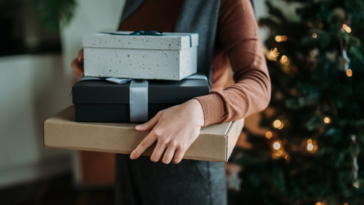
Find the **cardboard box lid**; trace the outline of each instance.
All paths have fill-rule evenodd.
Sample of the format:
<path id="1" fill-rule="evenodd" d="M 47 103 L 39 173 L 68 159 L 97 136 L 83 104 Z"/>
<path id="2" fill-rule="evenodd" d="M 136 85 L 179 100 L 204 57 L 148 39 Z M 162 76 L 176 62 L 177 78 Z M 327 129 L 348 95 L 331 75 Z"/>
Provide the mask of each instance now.
<path id="1" fill-rule="evenodd" d="M 198 46 L 199 37 L 197 33 L 164 33 L 160 36 L 146 35 L 127 35 L 133 33 L 132 31 L 120 31 L 118 32 L 114 32 L 96 33 L 84 35 L 82 39 L 83 45 L 84 47 L 95 48 L 107 48 L 130 49 L 147 49 L 170 50 L 182 50 L 197 46 Z"/>
<path id="2" fill-rule="evenodd" d="M 207 80 L 189 79 L 184 79 L 180 81 L 153 80 L 149 80 L 148 93 L 148 103 L 169 104 L 180 104 L 194 98 L 208 94 L 210 90 Z M 104 81 L 80 81 L 75 84 L 72 89 L 73 97 L 73 104 L 129 104 L 129 88 L 130 82 L 123 84 L 117 84 Z"/>
<path id="3" fill-rule="evenodd" d="M 130 123 L 89 123 L 75 122 L 74 109 L 74 105 L 47 119 L 44 123 L 44 142 L 46 147 L 93 151 L 110 152 L 115 153 L 130 154 L 132 150 L 136 148 L 141 141 L 149 132 L 142 132 L 134 130 L 136 124 Z M 202 129 L 200 135 L 187 151 L 183 159 L 188 159 L 210 161 L 227 161 L 235 145 L 243 127 L 244 119 L 238 121 L 209 126 Z M 152 146 L 142 154 L 145 156 L 150 156 L 155 146 Z"/>

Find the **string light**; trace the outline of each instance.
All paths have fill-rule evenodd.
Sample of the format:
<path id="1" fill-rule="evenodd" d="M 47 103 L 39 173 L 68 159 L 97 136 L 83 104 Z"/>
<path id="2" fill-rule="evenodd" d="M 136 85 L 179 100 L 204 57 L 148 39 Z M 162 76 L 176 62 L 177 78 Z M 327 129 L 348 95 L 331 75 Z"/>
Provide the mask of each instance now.
<path id="1" fill-rule="evenodd" d="M 286 155 L 285 158 L 286 161 L 290 161 L 291 157 L 288 155 Z"/>
<path id="2" fill-rule="evenodd" d="M 324 120 L 325 123 L 328 124 L 332 121 L 331 120 L 329 117 L 325 117 Z"/>
<path id="3" fill-rule="evenodd" d="M 275 37 L 275 40 L 278 42 L 283 42 L 287 40 L 287 36 L 283 35 L 279 35 Z"/>
<path id="4" fill-rule="evenodd" d="M 273 132 L 267 131 L 265 135 L 267 139 L 268 139 L 272 138 L 273 134 L 271 133 Z"/>
<path id="5" fill-rule="evenodd" d="M 301 145 L 302 146 L 303 146 L 302 148 L 306 146 L 306 149 L 310 152 L 314 152 L 317 151 L 318 148 L 316 140 L 308 139 L 307 141 L 305 146 L 305 144 L 303 141 Z"/>
<path id="6" fill-rule="evenodd" d="M 276 120 L 273 122 L 273 126 L 278 129 L 282 129 L 283 128 L 283 124 L 280 120 Z"/>
<path id="7" fill-rule="evenodd" d="M 269 51 L 267 56 L 268 60 L 272 61 L 276 61 L 279 54 L 278 50 L 276 49 L 278 48 L 273 48 L 275 49 L 272 49 Z"/>
<path id="8" fill-rule="evenodd" d="M 343 26 L 342 26 L 344 30 L 348 33 L 351 33 L 351 29 L 348 25 L 347 27 L 347 24 L 343 24 Z"/>
<path id="9" fill-rule="evenodd" d="M 343 205 L 348 205 L 348 203 L 344 203 Z"/>
<path id="10" fill-rule="evenodd" d="M 287 62 L 288 61 L 288 57 L 286 55 L 282 55 L 282 56 L 280 60 L 281 63 L 283 64 Z"/>
<path id="11" fill-rule="evenodd" d="M 315 33 L 313 33 L 312 36 L 313 38 L 317 38 L 317 34 Z"/>
<path id="12" fill-rule="evenodd" d="M 308 22 L 307 25 L 308 27 L 312 27 L 314 25 L 310 22 Z"/>
<path id="13" fill-rule="evenodd" d="M 273 144 L 273 148 L 276 150 L 278 150 L 281 146 L 282 145 L 278 142 L 276 142 Z"/>
<path id="14" fill-rule="evenodd" d="M 322 203 L 320 202 L 316 202 L 316 204 L 314 205 L 322 205 Z"/>
<path id="15" fill-rule="evenodd" d="M 288 74 L 289 73 L 291 68 L 286 64 L 285 65 L 281 67 L 282 71 Z M 283 63 L 282 62 L 282 64 L 283 64 Z"/>
<path id="16" fill-rule="evenodd" d="M 355 188 L 359 188 L 360 186 L 359 182 L 357 181 L 356 180 L 353 184 L 353 185 Z"/>
<path id="17" fill-rule="evenodd" d="M 280 155 L 277 153 L 273 153 L 272 156 L 272 158 L 276 160 L 280 158 Z"/>
<path id="18" fill-rule="evenodd" d="M 314 148 L 314 146 L 311 139 L 308 139 L 307 142 L 307 149 L 308 151 L 312 151 Z"/>
<path id="19" fill-rule="evenodd" d="M 352 70 L 350 69 L 349 68 L 346 72 L 346 75 L 349 77 L 351 77 L 353 74 Z"/>

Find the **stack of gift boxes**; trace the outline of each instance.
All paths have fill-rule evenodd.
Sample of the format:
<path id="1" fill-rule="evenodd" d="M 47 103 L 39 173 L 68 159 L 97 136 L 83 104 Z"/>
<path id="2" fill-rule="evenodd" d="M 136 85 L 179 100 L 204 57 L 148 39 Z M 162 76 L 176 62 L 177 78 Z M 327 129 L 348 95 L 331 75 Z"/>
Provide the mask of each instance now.
<path id="1" fill-rule="evenodd" d="M 72 91 L 75 108 L 76 121 L 83 122 L 145 122 L 155 116 L 159 111 L 175 105 L 181 104 L 196 97 L 205 95 L 209 93 L 209 86 L 206 76 L 196 75 L 197 67 L 198 34 L 192 33 L 164 33 L 139 31 L 134 33 L 126 32 L 98 33 L 83 36 L 84 56 L 84 76 L 73 87 Z"/>
<path id="2" fill-rule="evenodd" d="M 196 97 L 208 94 L 210 90 L 206 76 L 196 75 L 197 68 L 198 34 L 188 33 L 171 33 L 141 32 L 119 32 L 90 34 L 83 37 L 84 55 L 84 71 L 85 77 L 81 78 L 72 88 L 74 106 L 68 108 L 47 119 L 44 124 L 44 142 L 47 147 L 129 154 L 149 133 L 135 130 L 135 123 L 143 123 L 155 116 L 159 111 L 175 105 L 181 104 Z M 227 161 L 236 143 L 243 126 L 243 120 L 203 127 L 199 136 L 186 152 L 183 158 L 188 159 L 214 161 Z M 146 156 L 150 156 L 154 148 L 154 144 L 142 154 Z"/>

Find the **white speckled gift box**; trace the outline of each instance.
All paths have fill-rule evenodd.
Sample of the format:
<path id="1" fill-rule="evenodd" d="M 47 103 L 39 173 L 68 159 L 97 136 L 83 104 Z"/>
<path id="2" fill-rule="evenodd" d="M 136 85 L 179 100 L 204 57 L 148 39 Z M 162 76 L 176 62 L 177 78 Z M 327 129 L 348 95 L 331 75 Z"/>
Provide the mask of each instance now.
<path id="1" fill-rule="evenodd" d="M 163 33 L 162 36 L 146 35 L 127 35 L 133 32 L 113 32 L 111 33 L 96 33 L 83 36 L 84 56 L 84 70 L 85 76 L 108 77 L 113 77 L 139 79 L 180 80 L 197 72 L 197 60 L 198 34 L 194 33 Z"/>

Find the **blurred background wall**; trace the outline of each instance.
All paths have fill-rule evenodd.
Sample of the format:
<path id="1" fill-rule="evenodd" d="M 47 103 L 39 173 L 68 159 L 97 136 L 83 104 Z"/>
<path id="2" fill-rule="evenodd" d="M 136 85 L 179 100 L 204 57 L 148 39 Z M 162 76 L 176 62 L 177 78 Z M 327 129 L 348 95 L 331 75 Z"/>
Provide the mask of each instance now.
<path id="1" fill-rule="evenodd" d="M 79 0 L 72 23 L 57 33 L 50 33 L 45 31 L 35 17 L 31 9 L 31 5 L 27 1 L 15 11 L 17 16 L 14 24 L 17 38 L 11 46 L 12 50 L 8 50 L 0 56 L 0 179 L 0 188 L 30 181 L 69 171 L 71 167 L 71 151 L 45 148 L 43 142 L 43 121 L 47 118 L 68 106 L 72 104 L 69 95 L 74 80 L 72 74 L 70 63 L 81 47 L 81 38 L 83 34 L 103 30 L 115 30 L 122 8 L 124 0 Z M 61 44 L 62 49 L 57 48 L 57 44 Z M 45 47 L 54 44 L 51 48 Z"/>
<path id="2" fill-rule="evenodd" d="M 19 1 L 15 7 L 9 7 L 7 11 L 12 14 L 1 18 L 2 29 L 0 64 L 0 182 L 0 188 L 64 172 L 70 169 L 70 162 L 69 152 L 65 150 L 46 149 L 43 144 L 43 121 L 52 114 L 57 112 L 70 104 L 68 95 L 72 79 L 64 75 L 59 33 L 49 33 L 44 30 L 33 14 L 29 1 Z"/>

